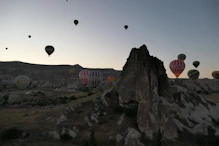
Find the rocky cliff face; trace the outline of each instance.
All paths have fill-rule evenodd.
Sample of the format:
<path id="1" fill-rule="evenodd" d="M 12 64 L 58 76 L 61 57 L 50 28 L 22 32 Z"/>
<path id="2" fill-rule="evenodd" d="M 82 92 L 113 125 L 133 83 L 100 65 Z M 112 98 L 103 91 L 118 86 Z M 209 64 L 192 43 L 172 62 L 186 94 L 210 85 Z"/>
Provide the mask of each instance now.
<path id="1" fill-rule="evenodd" d="M 199 133 L 200 128 L 205 129 L 200 132 L 206 134 L 206 130 L 208 131 L 209 126 L 215 130 L 215 135 L 219 134 L 218 133 L 218 125 L 213 122 L 211 121 L 216 121 L 216 123 L 219 121 L 219 117 L 215 114 L 219 109 L 218 103 L 213 101 L 209 101 L 201 95 L 201 91 L 219 91 L 219 88 L 217 80 L 213 85 L 212 82 L 195 81 L 197 82 L 185 81 L 172 83 L 175 85 L 170 84 L 163 65 L 163 62 L 156 58 L 150 55 L 145 44 L 138 49 L 133 48 L 121 74 L 121 78 L 116 87 L 119 94 L 119 98 L 121 103 L 127 103 L 131 101 L 138 101 L 138 108 L 137 119 L 138 127 L 141 132 L 145 133 L 147 137 L 153 139 L 156 133 L 161 132 L 164 138 L 173 139 L 179 136 L 177 130 L 183 132 L 184 130 L 188 131 L 192 133 Z"/>

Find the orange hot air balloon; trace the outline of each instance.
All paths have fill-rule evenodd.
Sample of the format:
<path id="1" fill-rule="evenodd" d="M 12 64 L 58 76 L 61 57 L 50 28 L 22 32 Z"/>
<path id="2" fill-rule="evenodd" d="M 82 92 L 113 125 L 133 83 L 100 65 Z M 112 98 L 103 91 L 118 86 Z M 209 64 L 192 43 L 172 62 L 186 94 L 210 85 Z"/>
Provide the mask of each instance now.
<path id="1" fill-rule="evenodd" d="M 112 82 L 116 79 L 115 78 L 113 75 L 109 75 L 108 77 L 108 81 L 111 82 Z"/>
<path id="2" fill-rule="evenodd" d="M 169 65 L 170 70 L 171 70 L 176 77 L 179 77 L 182 72 L 184 71 L 185 67 L 185 63 L 183 61 L 179 60 L 173 60 Z"/>

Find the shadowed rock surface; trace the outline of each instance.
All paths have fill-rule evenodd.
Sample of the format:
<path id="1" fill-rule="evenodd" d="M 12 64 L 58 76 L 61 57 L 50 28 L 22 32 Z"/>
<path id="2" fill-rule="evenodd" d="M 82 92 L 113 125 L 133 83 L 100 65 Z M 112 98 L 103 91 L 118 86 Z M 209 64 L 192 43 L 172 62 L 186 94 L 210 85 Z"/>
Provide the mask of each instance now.
<path id="1" fill-rule="evenodd" d="M 119 98 L 121 103 L 125 104 L 131 101 L 138 101 L 138 106 L 137 119 L 138 127 L 141 132 L 145 133 L 148 138 L 153 139 L 156 134 L 160 131 L 163 138 L 173 139 L 178 137 L 179 131 L 183 132 L 188 131 L 194 134 L 200 133 L 205 135 L 208 133 L 208 129 L 211 128 L 215 131 L 214 135 L 218 136 L 219 133 L 218 124 L 212 121 L 219 121 L 219 115 L 215 113 L 219 112 L 219 106 L 217 102 L 211 101 L 202 94 L 210 93 L 219 91 L 219 80 L 206 80 L 208 79 L 194 81 L 186 80 L 173 80 L 170 84 L 165 71 L 166 71 L 163 65 L 163 62 L 156 58 L 150 55 L 145 44 L 138 49 L 133 48 L 126 63 L 123 68 L 120 78 L 120 80 L 117 84 L 117 90 L 119 94 Z"/>

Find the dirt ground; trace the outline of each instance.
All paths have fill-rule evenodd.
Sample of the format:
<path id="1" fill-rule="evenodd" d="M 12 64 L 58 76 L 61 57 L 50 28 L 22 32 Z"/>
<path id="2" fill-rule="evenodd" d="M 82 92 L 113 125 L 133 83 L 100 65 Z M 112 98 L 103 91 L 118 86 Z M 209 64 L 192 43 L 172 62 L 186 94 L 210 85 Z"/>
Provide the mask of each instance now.
<path id="1" fill-rule="evenodd" d="M 207 97 L 207 99 L 217 102 L 219 102 L 219 92 L 215 92 L 217 93 L 210 93 L 209 95 L 205 95 L 203 96 Z"/>

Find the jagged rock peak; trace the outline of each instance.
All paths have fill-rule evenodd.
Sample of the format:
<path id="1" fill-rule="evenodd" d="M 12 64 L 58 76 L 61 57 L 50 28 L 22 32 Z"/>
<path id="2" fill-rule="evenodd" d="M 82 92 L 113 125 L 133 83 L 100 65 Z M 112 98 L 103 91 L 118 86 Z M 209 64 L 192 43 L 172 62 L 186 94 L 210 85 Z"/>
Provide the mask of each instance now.
<path id="1" fill-rule="evenodd" d="M 147 94 L 152 92 L 153 91 L 157 91 L 161 96 L 163 92 L 163 91 L 167 89 L 168 87 L 168 78 L 166 74 L 166 71 L 164 67 L 163 62 L 156 58 L 157 57 L 150 56 L 149 52 L 147 49 L 146 45 L 142 45 L 139 49 L 135 48 L 132 49 L 128 59 L 127 60 L 126 64 L 124 65 L 123 70 L 120 77 L 121 79 L 117 86 L 121 96 L 122 100 L 128 101 L 131 100 L 140 101 L 140 95 L 138 95 L 138 92 L 144 92 L 144 94 Z M 127 93 L 127 89 L 129 90 Z"/>

